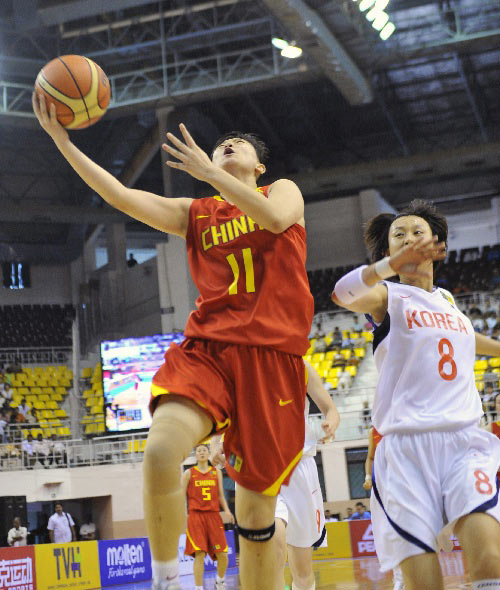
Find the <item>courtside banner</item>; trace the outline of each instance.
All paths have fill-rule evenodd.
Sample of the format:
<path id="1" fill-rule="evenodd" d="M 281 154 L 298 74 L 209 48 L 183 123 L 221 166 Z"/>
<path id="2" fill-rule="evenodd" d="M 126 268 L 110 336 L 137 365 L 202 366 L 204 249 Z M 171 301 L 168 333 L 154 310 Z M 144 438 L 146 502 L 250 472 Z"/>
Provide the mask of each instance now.
<path id="1" fill-rule="evenodd" d="M 352 552 L 352 557 L 361 557 L 376 556 L 374 539 L 372 529 L 372 525 L 371 520 L 351 520 L 349 523 L 351 542 Z"/>
<path id="2" fill-rule="evenodd" d="M 147 538 L 133 538 L 126 539 L 103 541 L 98 541 L 98 547 L 101 581 L 102 586 L 109 586 L 118 584 L 148 580 L 152 579 L 151 556 L 149 544 Z"/>
<path id="3" fill-rule="evenodd" d="M 35 555 L 37 566 L 37 590 L 89 590 L 101 587 L 99 566 L 98 541 L 84 541 L 58 544 L 35 545 Z"/>
<path id="4" fill-rule="evenodd" d="M 25 546 L 21 547 L 15 547 L 0 549 L 0 590 L 36 590 L 35 559 L 35 552 L 33 546 Z"/>
<path id="5" fill-rule="evenodd" d="M 350 538 L 349 522 L 345 521 L 339 522 L 326 522 L 325 525 L 327 533 L 327 547 L 323 547 L 313 551 L 313 560 L 319 560 L 337 558 L 343 558 L 352 557 L 351 541 Z"/>
<path id="6" fill-rule="evenodd" d="M 191 557 L 184 554 L 186 539 L 186 535 L 184 534 L 180 536 L 178 548 L 179 574 L 181 576 L 193 574 L 193 567 L 194 559 Z M 236 567 L 236 560 L 235 539 L 233 530 L 226 530 L 225 533 L 228 546 L 228 568 Z M 215 562 L 206 554 L 204 562 L 205 562 L 205 572 L 216 570 L 217 566 Z"/>

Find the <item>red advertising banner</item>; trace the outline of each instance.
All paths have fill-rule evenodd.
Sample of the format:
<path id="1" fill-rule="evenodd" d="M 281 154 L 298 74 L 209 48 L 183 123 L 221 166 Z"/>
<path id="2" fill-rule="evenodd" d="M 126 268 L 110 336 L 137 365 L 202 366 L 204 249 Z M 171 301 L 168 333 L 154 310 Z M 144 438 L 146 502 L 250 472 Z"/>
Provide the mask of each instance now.
<path id="1" fill-rule="evenodd" d="M 0 549 L 0 590 L 36 590 L 35 559 L 34 546 L 4 548 Z"/>
<path id="2" fill-rule="evenodd" d="M 354 520 L 349 522 L 350 535 L 351 539 L 352 555 L 354 557 L 361 557 L 376 556 L 374 538 L 373 536 L 371 520 Z"/>

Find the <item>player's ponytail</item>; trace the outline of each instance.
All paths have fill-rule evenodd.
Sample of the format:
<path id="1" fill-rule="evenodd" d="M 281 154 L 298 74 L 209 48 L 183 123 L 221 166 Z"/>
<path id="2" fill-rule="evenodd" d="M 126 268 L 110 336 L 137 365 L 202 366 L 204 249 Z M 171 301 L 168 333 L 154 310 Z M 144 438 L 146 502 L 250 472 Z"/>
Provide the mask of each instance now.
<path id="1" fill-rule="evenodd" d="M 389 246 L 388 241 L 389 229 L 396 215 L 387 213 L 383 213 L 378 215 L 367 222 L 365 226 L 364 235 L 365 244 L 370 254 L 372 263 L 380 260 L 386 256 Z"/>

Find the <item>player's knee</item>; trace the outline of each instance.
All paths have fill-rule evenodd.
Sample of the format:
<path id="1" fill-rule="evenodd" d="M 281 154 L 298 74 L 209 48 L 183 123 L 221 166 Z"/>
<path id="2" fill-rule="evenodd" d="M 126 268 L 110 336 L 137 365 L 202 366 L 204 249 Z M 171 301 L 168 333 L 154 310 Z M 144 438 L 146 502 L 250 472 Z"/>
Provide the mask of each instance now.
<path id="1" fill-rule="evenodd" d="M 161 436 L 149 436 L 145 449 L 143 466 L 146 489 L 152 491 L 161 487 L 162 493 L 168 493 L 180 486 L 179 471 L 183 458 L 182 453 L 170 442 Z"/>
<path id="2" fill-rule="evenodd" d="M 473 559 L 468 559 L 469 566 L 471 577 L 476 580 L 481 579 L 492 579 L 500 577 L 500 547 L 496 544 L 485 544 L 481 546 L 481 550 L 476 553 Z"/>
<path id="3" fill-rule="evenodd" d="M 273 538 L 275 531 L 275 523 L 273 522 L 270 526 L 262 528 L 246 528 L 239 524 L 237 526 L 239 536 L 251 542 L 260 543 L 269 541 Z"/>

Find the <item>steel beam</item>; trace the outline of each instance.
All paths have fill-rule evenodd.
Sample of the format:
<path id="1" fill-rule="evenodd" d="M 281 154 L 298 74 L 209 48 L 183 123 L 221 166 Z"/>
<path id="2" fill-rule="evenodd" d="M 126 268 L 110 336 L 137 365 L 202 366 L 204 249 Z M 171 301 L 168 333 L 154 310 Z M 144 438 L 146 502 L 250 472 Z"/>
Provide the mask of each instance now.
<path id="1" fill-rule="evenodd" d="M 303 47 L 304 51 L 314 59 L 318 65 L 351 105 L 358 105 L 372 102 L 374 97 L 371 85 L 362 72 L 348 54 L 317 12 L 312 9 L 302 0 L 262 0 L 267 7 L 290 32 L 298 45 Z"/>
<path id="2" fill-rule="evenodd" d="M 158 4 L 158 0 L 104 0 L 76 0 L 72 2 L 64 2 L 43 8 L 38 9 L 38 13 L 42 23 L 47 26 L 59 25 L 66 22 L 94 16 L 102 14 L 104 10 L 109 12 L 133 8 L 149 4 Z"/>

